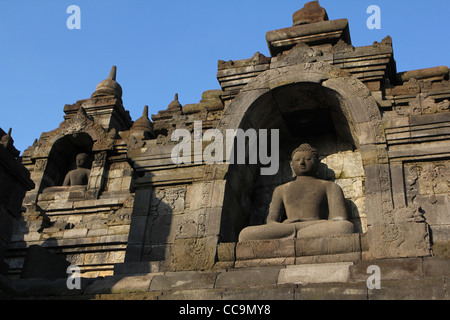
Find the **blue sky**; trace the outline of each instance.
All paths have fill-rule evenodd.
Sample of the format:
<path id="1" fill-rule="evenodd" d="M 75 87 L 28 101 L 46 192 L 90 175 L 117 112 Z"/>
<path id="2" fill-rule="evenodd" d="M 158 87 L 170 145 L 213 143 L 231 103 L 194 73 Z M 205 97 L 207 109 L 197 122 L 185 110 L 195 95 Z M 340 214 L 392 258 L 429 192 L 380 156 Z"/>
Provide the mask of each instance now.
<path id="1" fill-rule="evenodd" d="M 257 51 L 269 56 L 265 35 L 267 31 L 291 26 L 293 13 L 305 4 L 305 0 L 71 0 L 0 0 L 0 84 L 1 100 L 0 127 L 6 131 L 12 126 L 16 148 L 23 152 L 42 132 L 55 130 L 63 119 L 63 106 L 91 96 L 97 84 L 108 76 L 112 65 L 118 65 L 117 80 L 123 88 L 123 103 L 134 120 L 140 116 L 144 105 L 148 105 L 152 115 L 166 108 L 177 92 L 182 104 L 199 102 L 203 91 L 220 88 L 216 78 L 218 60 L 233 60 L 249 58 Z M 320 4 L 327 10 L 330 19 L 348 18 L 353 46 L 370 45 L 388 35 L 392 36 L 398 72 L 442 65 L 450 66 L 450 34 L 448 24 L 450 2 L 441 0 L 396 0 L 320 0 Z M 365 12 L 370 5 L 378 5 L 381 9 L 381 30 L 370 30 L 365 26 L 369 15 Z M 70 15 L 65 12 L 71 4 L 81 8 L 81 30 L 69 30 L 65 24 Z"/>

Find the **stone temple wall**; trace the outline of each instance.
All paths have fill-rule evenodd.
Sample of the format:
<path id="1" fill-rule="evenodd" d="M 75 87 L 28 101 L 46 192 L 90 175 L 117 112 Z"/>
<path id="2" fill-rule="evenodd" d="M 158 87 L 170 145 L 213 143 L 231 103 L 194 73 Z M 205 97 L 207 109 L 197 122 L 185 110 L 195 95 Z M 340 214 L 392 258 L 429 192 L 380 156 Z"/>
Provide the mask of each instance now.
<path id="1" fill-rule="evenodd" d="M 217 76 L 221 89 L 205 91 L 199 102 L 181 106 L 177 94 L 167 108 L 150 117 L 146 106 L 141 118 L 132 121 L 122 102 L 122 90 L 116 79 L 115 66 L 108 78 L 100 83 L 91 97 L 66 106 L 64 119 L 55 130 L 45 133 L 23 153 L 22 162 L 31 174 L 35 187 L 26 193 L 23 204 L 27 210 L 16 224 L 6 256 L 12 277 L 28 277 L 23 271 L 29 246 L 38 245 L 80 267 L 83 277 L 116 276 L 193 271 L 230 270 L 265 266 L 293 270 L 303 264 L 342 263 L 346 266 L 376 259 L 421 258 L 448 254 L 450 228 L 449 175 L 450 150 L 449 113 L 450 87 L 448 66 L 397 73 L 391 37 L 368 46 L 353 47 L 347 19 L 329 20 L 325 14 L 310 21 L 266 33 L 271 57 L 256 53 L 252 58 L 235 61 L 219 61 Z M 343 190 L 350 219 L 356 229 L 353 234 L 309 238 L 239 242 L 238 237 L 243 228 L 265 223 L 273 191 L 276 187 L 293 179 L 289 160 L 293 149 L 305 142 L 315 146 L 321 160 L 318 177 L 338 184 Z M 202 141 L 200 150 L 195 149 L 194 140 L 211 128 L 223 134 L 229 129 L 279 129 L 279 168 L 275 175 L 261 175 L 262 164 L 241 164 L 196 162 L 175 164 L 171 154 L 178 142 L 170 139 L 176 129 L 185 129 L 191 135 L 193 150 L 192 158 L 208 149 L 209 141 Z M 81 186 L 63 186 L 64 175 L 75 168 L 75 156 L 86 152 L 90 157 L 89 182 Z M 307 7 L 301 12 L 308 17 Z M 195 129 L 201 120 L 200 132 Z M 226 143 L 236 144 L 229 138 Z"/>
<path id="2" fill-rule="evenodd" d="M 21 165 L 19 157 L 20 152 L 14 147 L 14 142 L 11 136 L 12 129 L 7 133 L 0 128 L 0 274 L 6 274 L 9 270 L 9 266 L 4 260 L 7 248 L 11 241 L 14 225 L 17 219 L 20 219 L 22 212 L 22 201 L 26 192 L 34 187 L 28 171 Z"/>
<path id="3" fill-rule="evenodd" d="M 48 270 L 45 260 L 28 254 L 28 248 L 35 246 L 41 247 L 71 264 L 79 267 L 85 276 L 93 277 L 113 274 L 114 265 L 124 261 L 125 253 L 134 201 L 134 195 L 130 191 L 133 174 L 133 170 L 127 159 L 126 142 L 120 139 L 120 130 L 130 130 L 132 123 L 128 114 L 122 106 L 120 86 L 115 81 L 116 68 L 113 68 L 110 77 L 98 85 L 91 99 L 80 100 L 73 105 L 66 105 L 64 120 L 59 127 L 50 132 L 44 132 L 38 140 L 23 153 L 22 163 L 28 170 L 35 185 L 24 197 L 23 206 L 26 210 L 15 224 L 7 256 L 11 276 L 26 278 L 33 276 L 24 271 L 23 265 L 34 265 L 36 269 Z M 64 185 L 67 175 L 78 167 L 74 159 L 80 152 L 88 155 L 87 167 L 89 174 L 87 183 L 83 185 Z M 51 271 L 41 277 L 52 277 Z"/>

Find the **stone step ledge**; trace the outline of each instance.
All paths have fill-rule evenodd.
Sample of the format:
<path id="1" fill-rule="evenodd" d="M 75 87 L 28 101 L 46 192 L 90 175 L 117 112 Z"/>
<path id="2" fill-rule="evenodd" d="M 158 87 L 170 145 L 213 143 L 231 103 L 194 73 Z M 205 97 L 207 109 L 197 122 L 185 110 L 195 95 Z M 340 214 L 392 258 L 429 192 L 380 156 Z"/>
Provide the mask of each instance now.
<path id="1" fill-rule="evenodd" d="M 264 266 L 289 265 L 316 263 L 324 263 L 358 261 L 362 259 L 363 253 L 367 248 L 365 244 L 366 240 L 364 234 L 356 234 L 341 235 L 295 239 L 290 239 L 268 240 L 225 243 L 219 244 L 218 251 L 218 266 L 225 266 L 238 268 Z"/>
<path id="2" fill-rule="evenodd" d="M 440 258 L 418 258 L 414 259 L 398 259 L 352 262 L 285 266 L 281 267 L 265 267 L 216 271 L 194 271 L 155 273 L 131 276 L 115 276 L 92 279 L 81 278 L 81 290 L 68 290 L 65 278 L 52 281 L 40 279 L 11 279 L 0 275 L 0 290 L 4 295 L 12 297 L 32 297 L 36 298 L 53 297 L 70 297 L 107 299 L 117 297 L 125 298 L 170 299 L 207 299 L 216 300 L 235 299 L 280 300 L 301 299 L 392 299 L 398 300 L 409 299 L 449 299 L 450 259 Z M 381 270 L 381 289 L 368 289 L 366 283 L 369 276 L 366 269 L 370 265 L 378 265 Z"/>

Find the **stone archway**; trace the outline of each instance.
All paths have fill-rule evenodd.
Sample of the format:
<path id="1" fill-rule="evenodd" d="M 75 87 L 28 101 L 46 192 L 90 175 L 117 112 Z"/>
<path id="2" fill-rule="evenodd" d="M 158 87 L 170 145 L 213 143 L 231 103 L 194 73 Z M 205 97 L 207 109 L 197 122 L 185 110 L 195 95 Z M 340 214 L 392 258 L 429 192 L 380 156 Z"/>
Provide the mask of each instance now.
<path id="1" fill-rule="evenodd" d="M 44 174 L 44 177 L 40 187 L 41 191 L 48 187 L 61 186 L 63 185 L 63 181 L 65 176 L 70 170 L 75 169 L 74 162 L 77 154 L 84 153 L 91 155 L 93 142 L 91 136 L 84 132 L 76 135 L 67 135 L 59 139 L 53 143 L 52 147 L 47 159 L 47 163 Z"/>
<path id="2" fill-rule="evenodd" d="M 358 148 L 363 149 L 364 146 L 372 144 L 382 144 L 386 142 L 381 127 L 381 115 L 375 100 L 366 86 L 360 81 L 344 71 L 327 63 L 318 62 L 316 63 L 308 63 L 268 70 L 256 78 L 243 88 L 240 93 L 226 110 L 218 127 L 219 130 L 234 129 L 241 127 L 242 121 L 245 117 L 246 113 L 256 100 L 275 89 L 291 84 L 300 83 L 311 83 L 320 84 L 322 87 L 330 89 L 336 92 L 341 100 L 341 104 L 342 110 L 351 127 L 354 140 Z"/>
<path id="3" fill-rule="evenodd" d="M 307 130 L 314 128 L 317 134 L 327 134 L 326 129 L 331 126 L 337 129 L 335 133 L 340 139 L 353 145 L 361 155 L 362 159 L 366 166 L 372 164 L 380 165 L 380 156 L 374 158 L 374 154 L 385 152 L 385 142 L 383 133 L 381 129 L 381 116 L 376 102 L 365 85 L 349 74 L 337 68 L 325 63 L 305 63 L 266 71 L 247 85 L 226 110 L 218 129 L 224 131 L 228 129 L 280 129 L 282 138 L 287 135 L 293 136 L 302 134 L 297 132 L 292 132 L 292 128 L 301 129 L 304 124 L 295 122 L 295 118 L 300 120 L 310 117 L 315 117 L 324 122 L 313 123 Z M 222 220 L 222 237 L 229 239 L 234 238 L 244 222 L 232 212 L 237 208 L 229 209 L 224 198 L 224 208 Z M 232 164 L 228 169 L 228 185 L 233 184 L 233 174 L 241 175 L 245 190 L 249 190 L 248 179 L 253 179 L 246 173 L 237 171 L 246 171 L 244 167 Z M 247 196 L 245 192 L 240 190 L 236 193 Z M 291 150 L 294 145 L 286 147 Z M 227 227 L 228 223 L 236 225 Z M 237 199 L 243 202 L 247 199 Z"/>
<path id="4" fill-rule="evenodd" d="M 258 76 L 245 87 L 226 109 L 218 127 L 224 134 L 227 129 L 265 128 L 266 129 L 277 128 L 282 131 L 286 129 L 279 117 L 274 117 L 274 112 L 264 112 L 271 108 L 277 108 L 277 92 L 289 86 L 306 85 L 321 89 L 334 97 L 332 103 L 334 110 L 339 112 L 347 128 L 339 133 L 352 142 L 361 156 L 365 179 L 365 198 L 370 256 L 377 257 L 427 255 L 429 251 L 426 243 L 427 233 L 426 224 L 415 224 L 416 231 L 424 235 L 425 240 L 409 240 L 411 231 L 403 226 L 403 221 L 398 220 L 393 207 L 389 165 L 387 155 L 387 147 L 378 105 L 368 89 L 362 82 L 348 73 L 326 63 L 316 62 L 271 69 Z M 245 224 L 242 212 L 246 204 L 245 194 L 238 190 L 235 194 L 243 195 L 243 199 L 229 199 L 232 187 L 242 185 L 240 190 L 249 189 L 249 184 L 254 183 L 255 169 L 250 166 L 228 165 L 222 165 L 221 172 L 226 171 L 226 181 L 222 196 L 222 212 L 219 236 L 223 242 L 235 241 L 238 233 Z M 399 250 L 399 245 L 411 242 Z M 254 108 L 260 108 L 261 112 L 255 113 Z"/>
<path id="5" fill-rule="evenodd" d="M 46 182 L 50 158 L 58 147 L 58 144 L 66 140 L 80 140 L 75 145 L 80 144 L 73 149 L 89 153 L 91 157 L 92 163 L 91 177 L 88 184 L 86 197 L 90 199 L 97 199 L 104 180 L 105 170 L 105 166 L 108 151 L 113 149 L 116 133 L 115 129 L 106 130 L 101 126 L 93 121 L 86 113 L 83 107 L 80 107 L 77 113 L 72 117 L 62 122 L 58 128 L 50 132 L 44 133 L 38 141 L 33 145 L 34 149 L 30 159 L 34 162 L 34 169 L 31 173 L 31 177 L 35 184 L 35 189 L 27 193 L 24 204 L 26 204 L 37 201 L 38 194 L 46 187 L 53 185 L 53 183 L 47 184 Z M 61 182 L 61 174 L 65 173 L 60 167 L 61 172 L 55 175 L 59 178 L 49 180 L 57 180 Z M 64 147 L 59 147 L 58 152 L 63 152 Z M 72 158 L 75 155 L 68 152 Z"/>

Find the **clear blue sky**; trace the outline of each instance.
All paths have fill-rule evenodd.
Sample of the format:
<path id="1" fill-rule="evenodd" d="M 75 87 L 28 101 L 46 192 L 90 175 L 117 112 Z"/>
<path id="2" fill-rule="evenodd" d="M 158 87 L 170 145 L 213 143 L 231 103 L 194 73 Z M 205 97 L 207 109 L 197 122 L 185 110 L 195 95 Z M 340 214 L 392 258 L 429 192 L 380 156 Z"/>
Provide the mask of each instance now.
<path id="1" fill-rule="evenodd" d="M 269 56 L 265 35 L 267 31 L 291 26 L 293 13 L 305 4 L 306 0 L 58 0 L 0 0 L 0 84 L 1 100 L 0 127 L 6 131 L 12 126 L 16 148 L 23 152 L 42 132 L 56 129 L 63 119 L 63 106 L 90 97 L 98 83 L 107 77 L 112 65 L 118 66 L 117 80 L 123 88 L 123 103 L 134 120 L 140 116 L 144 105 L 149 105 L 151 115 L 166 108 L 178 91 L 182 105 L 199 102 L 203 91 L 220 88 L 216 78 L 218 60 L 233 60 L 249 58 L 257 51 Z M 450 64 L 449 1 L 437 0 L 420 1 L 416 0 L 320 0 L 320 4 L 326 8 L 330 19 L 349 18 L 353 46 L 371 45 L 389 35 L 393 38 L 394 50 L 398 71 L 403 71 Z M 370 15 L 365 12 L 373 3 L 381 8 L 382 20 L 381 30 L 368 30 L 366 22 Z M 70 15 L 65 12 L 69 5 L 78 5 L 81 10 L 81 30 L 69 30 L 65 24 Z"/>

